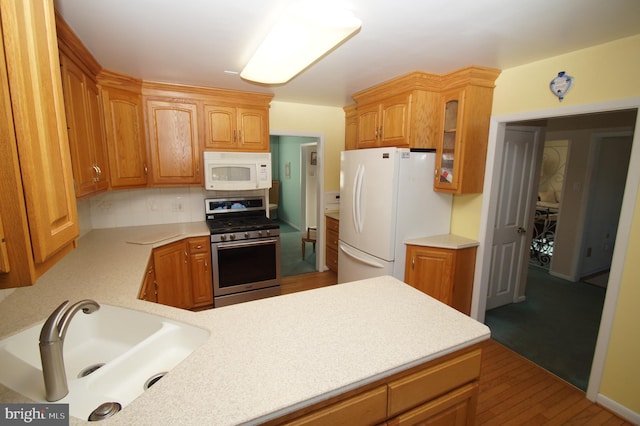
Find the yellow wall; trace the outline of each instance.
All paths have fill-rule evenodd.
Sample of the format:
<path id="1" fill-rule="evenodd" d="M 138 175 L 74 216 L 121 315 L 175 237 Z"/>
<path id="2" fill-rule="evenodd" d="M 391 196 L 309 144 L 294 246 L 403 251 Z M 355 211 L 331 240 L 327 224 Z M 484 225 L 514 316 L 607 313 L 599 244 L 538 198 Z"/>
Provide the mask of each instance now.
<path id="1" fill-rule="evenodd" d="M 640 96 L 640 78 L 638 78 L 640 67 L 640 34 L 608 43 L 504 70 L 496 81 L 492 115 L 500 115 L 528 111 L 535 111 L 567 106 L 593 103 Z M 482 205 L 482 196 L 473 194 L 454 197 L 451 229 L 453 233 L 474 239 L 478 239 L 480 210 Z M 561 103 L 549 90 L 549 83 L 561 70 L 574 77 L 574 85 Z"/>
<path id="2" fill-rule="evenodd" d="M 270 131 L 279 133 L 286 132 L 299 132 L 324 134 L 324 191 L 339 191 L 340 152 L 344 149 L 345 119 L 343 108 L 283 102 L 272 101 L 270 111 Z"/>
<path id="3" fill-rule="evenodd" d="M 640 35 L 628 38 L 505 70 L 497 80 L 494 94 L 493 115 L 500 115 L 520 112 L 545 110 L 562 106 L 596 103 L 610 100 L 640 97 Z M 620 291 L 603 377 L 599 393 L 635 412 L 640 414 L 640 370 L 637 366 L 640 353 L 640 263 L 634 260 L 640 258 L 640 201 L 637 201 Z M 473 238 L 478 238 L 481 203 L 481 195 L 455 196 L 452 218 L 452 232 Z M 560 71 L 565 71 L 576 79 L 562 104 L 549 92 L 548 83 Z"/>
<path id="4" fill-rule="evenodd" d="M 600 389 L 600 393 L 637 413 L 640 413 L 640 370 L 637 365 L 640 358 L 640 314 L 638 308 L 640 301 L 640 268 L 637 263 L 640 258 L 640 191 L 636 200 L 634 216 L 630 232 L 630 241 L 626 255 L 621 287 L 617 305 L 615 318 L 603 377 Z"/>

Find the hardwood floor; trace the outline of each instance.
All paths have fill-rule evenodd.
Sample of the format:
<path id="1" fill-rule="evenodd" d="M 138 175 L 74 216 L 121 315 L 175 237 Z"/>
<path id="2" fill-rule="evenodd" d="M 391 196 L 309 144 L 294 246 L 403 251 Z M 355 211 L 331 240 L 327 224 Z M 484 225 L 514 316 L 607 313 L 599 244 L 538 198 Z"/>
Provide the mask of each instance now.
<path id="1" fill-rule="evenodd" d="M 476 425 L 629 425 L 633 425 L 602 407 L 586 399 L 584 392 L 555 376 L 493 340 L 489 340 L 484 343 L 480 382 L 480 391 L 478 400 Z M 335 284 L 337 280 L 336 274 L 331 271 L 326 271 L 282 278 L 282 294 L 312 289 Z"/>

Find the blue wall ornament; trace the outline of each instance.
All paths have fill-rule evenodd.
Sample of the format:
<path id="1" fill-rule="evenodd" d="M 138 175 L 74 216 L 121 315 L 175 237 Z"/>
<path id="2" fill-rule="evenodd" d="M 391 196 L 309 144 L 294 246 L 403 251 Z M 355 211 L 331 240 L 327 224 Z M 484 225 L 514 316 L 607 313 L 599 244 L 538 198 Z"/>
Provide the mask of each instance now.
<path id="1" fill-rule="evenodd" d="M 571 87 L 574 79 L 563 71 L 562 71 L 550 82 L 549 86 L 552 93 L 558 97 L 561 102 L 565 95 Z"/>

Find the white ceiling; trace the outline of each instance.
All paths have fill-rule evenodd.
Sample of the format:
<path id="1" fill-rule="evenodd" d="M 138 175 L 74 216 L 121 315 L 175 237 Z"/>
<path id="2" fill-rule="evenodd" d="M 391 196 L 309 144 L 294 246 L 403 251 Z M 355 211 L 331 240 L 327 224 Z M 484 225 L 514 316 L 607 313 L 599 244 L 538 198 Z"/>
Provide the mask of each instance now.
<path id="1" fill-rule="evenodd" d="M 276 94 L 274 100 L 325 105 L 342 106 L 352 103 L 351 94 L 414 70 L 436 73 L 447 73 L 469 65 L 476 65 L 504 69 L 640 33 L 640 0 L 343 0 L 363 23 L 359 33 L 285 85 L 268 87 L 244 81 L 237 75 L 228 75 L 225 71 L 240 71 L 281 11 L 291 0 L 54 0 L 58 11 L 104 68 L 146 80 L 187 84 Z"/>

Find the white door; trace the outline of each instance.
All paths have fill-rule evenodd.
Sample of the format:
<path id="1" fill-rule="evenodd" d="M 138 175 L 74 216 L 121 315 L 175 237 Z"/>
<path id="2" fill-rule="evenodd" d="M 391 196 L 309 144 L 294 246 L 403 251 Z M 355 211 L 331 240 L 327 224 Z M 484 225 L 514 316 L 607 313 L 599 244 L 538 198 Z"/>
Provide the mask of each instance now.
<path id="1" fill-rule="evenodd" d="M 507 126 L 505 130 L 505 139 L 502 159 L 497 211 L 493 234 L 493 244 L 491 248 L 491 263 L 488 294 L 486 308 L 491 309 L 517 300 L 517 289 L 523 289 L 526 278 L 529 253 L 529 243 L 533 231 L 526 226 L 532 222 L 535 209 L 535 199 L 539 176 L 539 158 L 543 140 L 543 129 L 535 127 Z"/>

